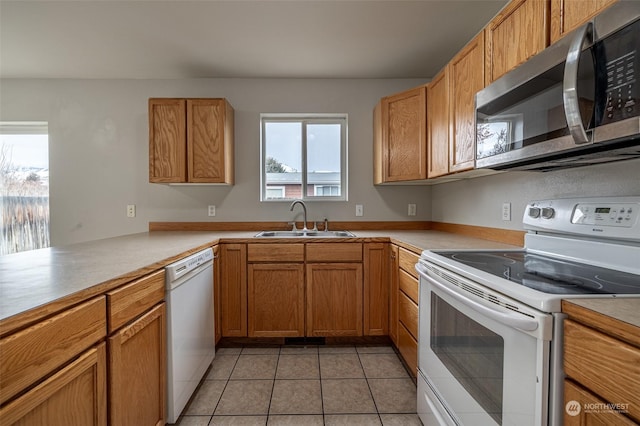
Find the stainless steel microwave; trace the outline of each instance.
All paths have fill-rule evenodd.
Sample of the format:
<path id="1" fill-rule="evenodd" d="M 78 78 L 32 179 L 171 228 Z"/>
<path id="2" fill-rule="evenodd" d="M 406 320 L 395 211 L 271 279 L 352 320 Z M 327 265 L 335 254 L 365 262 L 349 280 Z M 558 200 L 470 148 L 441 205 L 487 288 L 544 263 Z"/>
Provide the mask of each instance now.
<path id="1" fill-rule="evenodd" d="M 491 84 L 476 94 L 476 168 L 535 170 L 545 171 L 640 157 L 640 89 L 638 80 L 640 76 L 640 1 L 628 1 L 622 0 Z"/>

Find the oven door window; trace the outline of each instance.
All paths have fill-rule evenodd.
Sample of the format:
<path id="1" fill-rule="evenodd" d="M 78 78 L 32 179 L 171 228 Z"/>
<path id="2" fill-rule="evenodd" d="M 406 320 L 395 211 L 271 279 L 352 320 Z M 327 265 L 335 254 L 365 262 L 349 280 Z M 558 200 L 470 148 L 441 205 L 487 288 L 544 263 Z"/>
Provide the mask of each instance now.
<path id="1" fill-rule="evenodd" d="M 478 403 L 498 424 L 502 424 L 503 398 L 504 342 L 503 338 L 457 310 L 433 293 L 431 300 L 431 336 L 430 343 L 431 349 L 453 376 Z"/>

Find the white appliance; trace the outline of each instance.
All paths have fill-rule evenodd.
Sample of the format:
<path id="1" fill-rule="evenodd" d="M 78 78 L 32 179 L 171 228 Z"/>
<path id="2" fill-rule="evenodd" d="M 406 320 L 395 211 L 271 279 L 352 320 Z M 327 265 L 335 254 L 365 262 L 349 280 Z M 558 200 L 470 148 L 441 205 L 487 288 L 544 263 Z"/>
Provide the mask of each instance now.
<path id="1" fill-rule="evenodd" d="M 418 379 L 418 413 L 424 425 L 538 425 L 561 425 L 564 411 L 562 388 L 562 299 L 605 297 L 639 297 L 640 291 L 640 197 L 600 197 L 596 198 L 532 201 L 526 208 L 523 221 L 526 233 L 524 249 L 501 251 L 448 250 L 423 252 L 416 268 L 420 274 L 420 289 Z"/>
<path id="2" fill-rule="evenodd" d="M 166 267 L 167 331 L 167 423 L 175 423 L 213 360 L 215 355 L 213 276 L 213 252 L 210 248 L 185 258 Z"/>

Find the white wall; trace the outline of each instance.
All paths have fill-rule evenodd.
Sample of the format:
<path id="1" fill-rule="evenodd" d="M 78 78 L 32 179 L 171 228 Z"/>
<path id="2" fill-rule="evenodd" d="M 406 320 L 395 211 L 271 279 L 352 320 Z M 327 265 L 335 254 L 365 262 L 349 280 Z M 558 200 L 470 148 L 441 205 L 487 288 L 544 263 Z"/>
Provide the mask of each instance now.
<path id="1" fill-rule="evenodd" d="M 286 221 L 294 219 L 294 213 L 289 212 L 289 203 L 259 203 L 259 114 L 263 112 L 326 112 L 349 113 L 349 202 L 313 202 L 309 208 L 309 220 L 355 220 L 355 204 L 364 204 L 364 216 L 360 219 L 365 221 L 430 220 L 430 187 L 373 187 L 372 182 L 372 110 L 380 97 L 422 84 L 423 80 L 365 80 L 196 79 L 191 80 L 0 80 L 0 121 L 49 121 L 51 222 L 52 244 L 58 245 L 137 232 L 147 231 L 149 221 Z M 148 136 L 147 101 L 149 97 L 227 97 L 235 110 L 236 185 L 230 187 L 178 187 L 148 183 Z M 137 204 L 137 218 L 126 218 L 126 204 Z M 407 215 L 407 203 L 416 203 L 418 215 L 409 219 Z M 217 216 L 209 219 L 206 212 L 209 204 L 217 205 Z"/>
<path id="2" fill-rule="evenodd" d="M 523 214 L 527 201 L 550 198 L 565 198 L 591 196 L 620 196 L 631 195 L 640 196 L 640 160 L 627 160 L 627 161 L 548 172 L 532 172 L 512 171 L 489 176 L 433 186 L 431 195 L 432 211 L 432 220 L 436 221 L 492 227 L 521 230 Z M 501 211 L 503 202 L 511 202 L 512 214 L 512 221 L 501 221 Z"/>

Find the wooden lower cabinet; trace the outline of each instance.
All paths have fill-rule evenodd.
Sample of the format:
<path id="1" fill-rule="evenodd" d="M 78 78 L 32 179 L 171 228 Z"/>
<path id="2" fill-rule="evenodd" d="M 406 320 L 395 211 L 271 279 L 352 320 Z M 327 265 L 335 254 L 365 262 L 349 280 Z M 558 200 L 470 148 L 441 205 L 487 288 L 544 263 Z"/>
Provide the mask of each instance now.
<path id="1" fill-rule="evenodd" d="M 299 337 L 304 336 L 304 264 L 286 264 L 249 264 L 248 269 L 248 337 Z"/>
<path id="2" fill-rule="evenodd" d="M 107 425 L 107 419 L 106 346 L 104 342 L 85 352 L 65 367 L 26 393 L 17 398 L 0 409 L 0 424 L 5 425 L 26 425 L 68 426 Z"/>
<path id="3" fill-rule="evenodd" d="M 363 336 L 363 292 L 362 263 L 319 263 L 306 265 L 307 279 L 306 321 L 307 336 Z"/>
<path id="4" fill-rule="evenodd" d="M 383 336 L 389 334 L 389 292 L 387 280 L 387 266 L 388 244 L 382 243 L 364 243 L 364 260 L 363 264 L 364 268 L 364 315 L 363 334 L 369 336 Z"/>
<path id="5" fill-rule="evenodd" d="M 616 411 L 604 409 L 589 409 L 589 407 L 606 407 L 607 402 L 570 380 L 564 380 L 564 405 L 565 409 L 564 418 L 564 426 L 597 426 L 601 425 L 618 426 L 633 426 L 638 424 Z"/>
<path id="6" fill-rule="evenodd" d="M 220 271 L 221 315 L 222 337 L 247 337 L 247 331 L 247 248 L 246 244 L 223 244 L 220 253 Z"/>
<path id="7" fill-rule="evenodd" d="M 399 247 L 395 245 L 391 245 L 390 249 L 389 264 L 389 336 L 393 343 L 397 346 L 398 320 L 398 302 L 399 280 L 399 252 L 398 254 Z"/>
<path id="8" fill-rule="evenodd" d="M 136 425 L 147 426 L 154 425 L 161 426 L 165 424 L 166 374 L 166 311 L 164 301 L 114 334 L 109 339 L 109 364 L 110 386 L 109 390 L 110 422 L 114 425 Z"/>
<path id="9" fill-rule="evenodd" d="M 411 375 L 416 377 L 417 373 L 417 342 L 402 323 L 399 323 L 398 328 L 398 342 L 397 346 L 400 353 L 409 368 Z"/>

